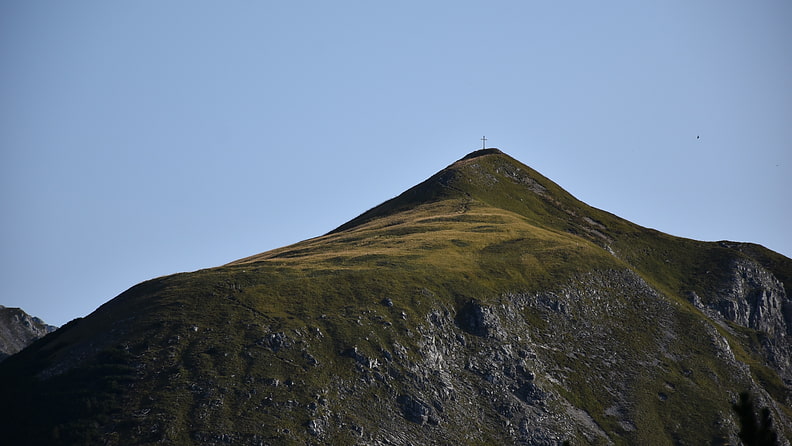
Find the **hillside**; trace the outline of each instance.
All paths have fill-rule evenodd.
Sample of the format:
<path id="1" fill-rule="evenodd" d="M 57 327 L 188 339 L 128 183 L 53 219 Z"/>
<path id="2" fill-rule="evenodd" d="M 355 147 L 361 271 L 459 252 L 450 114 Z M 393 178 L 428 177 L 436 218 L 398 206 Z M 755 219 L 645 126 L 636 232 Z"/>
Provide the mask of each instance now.
<path id="1" fill-rule="evenodd" d="M 733 242 L 708 243 L 678 238 L 639 226 L 579 201 L 548 179 L 495 148 L 469 154 L 418 185 L 325 235 L 214 268 L 159 278 L 136 285 L 82 319 L 76 320 L 0 365 L 0 397 L 4 402 L 0 427 L 12 444 L 475 444 L 737 444 L 739 427 L 731 405 L 746 391 L 768 410 L 782 438 L 792 435 L 792 260 L 759 246 Z"/>
<path id="2" fill-rule="evenodd" d="M 45 324 L 41 319 L 29 315 L 19 308 L 10 308 L 0 305 L 0 361 L 20 351 L 32 342 L 57 329 L 56 327 Z"/>

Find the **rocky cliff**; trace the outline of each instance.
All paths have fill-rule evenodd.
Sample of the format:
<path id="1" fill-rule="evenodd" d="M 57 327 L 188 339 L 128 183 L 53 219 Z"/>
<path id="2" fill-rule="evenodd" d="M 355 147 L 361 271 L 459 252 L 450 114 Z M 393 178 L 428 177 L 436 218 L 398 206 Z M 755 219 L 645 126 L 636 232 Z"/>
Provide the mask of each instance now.
<path id="1" fill-rule="evenodd" d="M 769 271 L 753 260 L 740 259 L 732 262 L 729 269 L 730 273 L 716 289 L 710 291 L 704 300 L 694 292 L 691 296 L 694 304 L 723 328 L 729 330 L 730 323 L 739 327 L 753 330 L 757 336 L 757 340 L 765 362 L 773 367 L 787 384 L 792 383 L 792 300 L 788 297 L 784 284 Z"/>

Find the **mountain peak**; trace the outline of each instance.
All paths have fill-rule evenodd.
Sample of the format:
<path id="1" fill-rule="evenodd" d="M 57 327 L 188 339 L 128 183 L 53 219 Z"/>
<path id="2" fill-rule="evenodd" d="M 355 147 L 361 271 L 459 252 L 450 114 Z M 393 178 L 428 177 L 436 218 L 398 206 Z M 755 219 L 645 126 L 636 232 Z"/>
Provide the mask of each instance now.
<path id="1" fill-rule="evenodd" d="M 570 216 L 578 216 L 596 211 L 576 199 L 556 184 L 533 169 L 495 147 L 473 151 L 421 183 L 369 210 L 334 230 L 330 234 L 352 229 L 384 217 L 390 216 L 439 202 L 455 203 L 461 209 L 472 203 L 484 204 L 520 215 L 541 226 L 551 226 L 556 229 L 567 230 Z"/>
<path id="2" fill-rule="evenodd" d="M 758 408 L 766 407 L 782 437 L 792 434 L 792 375 L 791 260 L 755 245 L 710 243 L 678 238 L 642 227 L 582 203 L 536 171 L 494 148 L 474 151 L 413 188 L 359 216 L 333 232 L 223 266 L 157 278 L 133 287 L 84 318 L 75 320 L 0 364 L 0 431 L 8 444 L 315 444 L 673 444 L 737 444 L 739 428 L 732 407 L 739 393 L 751 388 Z"/>
<path id="3" fill-rule="evenodd" d="M 506 173 L 528 168 L 515 159 L 496 148 L 488 148 L 474 151 L 446 167 L 421 183 L 411 188 L 394 198 L 386 201 L 330 232 L 330 234 L 350 229 L 379 218 L 408 210 L 418 206 L 448 199 L 470 197 L 477 187 L 485 186 L 480 180 L 486 182 L 494 180 Z M 501 164 L 506 168 L 496 172 L 492 167 L 476 164 L 494 155 L 502 159 Z"/>
<path id="4" fill-rule="evenodd" d="M 496 154 L 500 154 L 504 155 L 505 153 L 500 150 L 496 148 L 484 148 L 486 149 L 481 149 L 474 151 L 463 157 L 460 161 L 474 158 L 482 156 Z"/>

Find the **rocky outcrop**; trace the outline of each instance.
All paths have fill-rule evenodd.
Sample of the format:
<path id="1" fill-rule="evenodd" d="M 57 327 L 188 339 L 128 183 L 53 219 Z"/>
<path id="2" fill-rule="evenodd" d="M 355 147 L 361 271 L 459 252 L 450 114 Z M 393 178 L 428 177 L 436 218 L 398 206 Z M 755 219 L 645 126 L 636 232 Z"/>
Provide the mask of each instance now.
<path id="1" fill-rule="evenodd" d="M 728 278 L 705 304 L 696 294 L 692 302 L 717 319 L 722 319 L 759 332 L 759 341 L 761 342 L 765 358 L 786 382 L 792 383 L 792 301 L 786 293 L 784 285 L 770 272 L 757 262 L 741 258 L 732 264 Z"/>
<path id="2" fill-rule="evenodd" d="M 732 270 L 732 276 L 723 289 L 717 291 L 717 298 L 712 307 L 723 315 L 726 319 L 746 327 L 761 331 L 772 337 L 792 334 L 792 324 L 790 320 L 789 309 L 790 301 L 785 292 L 783 284 L 770 272 L 763 268 L 758 263 L 746 260 L 735 261 Z"/>
<path id="3" fill-rule="evenodd" d="M 0 361 L 24 349 L 27 345 L 51 332 L 55 331 L 57 327 L 45 324 L 41 319 L 29 315 L 19 308 L 8 308 L 0 305 Z"/>
<path id="4" fill-rule="evenodd" d="M 470 334 L 482 337 L 495 336 L 502 333 L 496 318 L 491 309 L 481 305 L 481 303 L 475 300 L 471 300 L 457 311 L 456 324 L 464 331 Z"/>

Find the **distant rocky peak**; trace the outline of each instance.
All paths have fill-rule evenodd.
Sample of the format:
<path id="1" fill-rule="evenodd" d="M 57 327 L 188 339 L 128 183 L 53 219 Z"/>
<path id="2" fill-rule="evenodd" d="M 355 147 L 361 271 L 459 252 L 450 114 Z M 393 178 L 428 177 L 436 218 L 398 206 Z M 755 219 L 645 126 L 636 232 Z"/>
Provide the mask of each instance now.
<path id="1" fill-rule="evenodd" d="M 36 340 L 56 330 L 58 327 L 46 324 L 40 318 L 31 316 L 19 308 L 11 308 L 0 305 L 0 361 L 20 351 Z"/>

